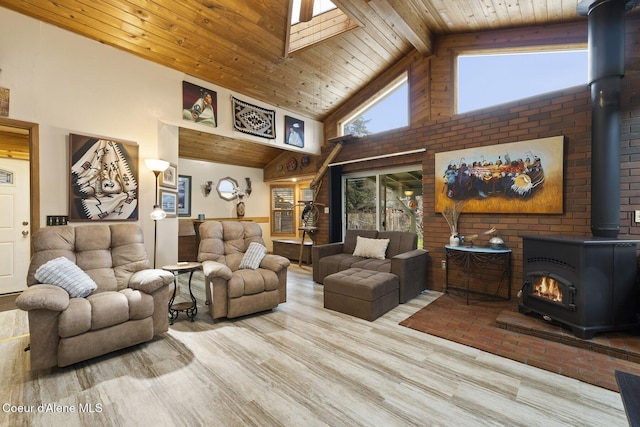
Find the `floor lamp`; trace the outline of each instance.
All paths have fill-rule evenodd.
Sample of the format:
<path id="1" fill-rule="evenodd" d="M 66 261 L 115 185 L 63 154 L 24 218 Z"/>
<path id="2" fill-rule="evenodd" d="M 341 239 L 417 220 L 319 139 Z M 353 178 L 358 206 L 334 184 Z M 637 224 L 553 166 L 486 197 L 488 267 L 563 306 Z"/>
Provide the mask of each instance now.
<path id="1" fill-rule="evenodd" d="M 152 170 L 155 176 L 155 188 L 154 205 L 150 215 L 150 217 L 154 222 L 154 268 L 156 268 L 157 252 L 157 222 L 166 218 L 166 213 L 162 208 L 158 200 L 158 193 L 159 175 L 169 167 L 170 163 L 167 161 L 156 159 L 145 159 L 145 162 L 148 168 Z"/>

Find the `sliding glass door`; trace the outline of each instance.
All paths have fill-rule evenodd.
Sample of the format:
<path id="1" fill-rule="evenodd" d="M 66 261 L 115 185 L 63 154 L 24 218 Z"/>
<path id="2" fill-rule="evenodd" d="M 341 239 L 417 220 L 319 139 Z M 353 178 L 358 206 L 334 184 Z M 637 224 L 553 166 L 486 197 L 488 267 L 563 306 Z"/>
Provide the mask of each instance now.
<path id="1" fill-rule="evenodd" d="M 368 229 L 408 231 L 418 234 L 420 248 L 422 239 L 422 173 L 420 165 L 408 168 L 343 175 L 343 234 L 345 229 Z"/>

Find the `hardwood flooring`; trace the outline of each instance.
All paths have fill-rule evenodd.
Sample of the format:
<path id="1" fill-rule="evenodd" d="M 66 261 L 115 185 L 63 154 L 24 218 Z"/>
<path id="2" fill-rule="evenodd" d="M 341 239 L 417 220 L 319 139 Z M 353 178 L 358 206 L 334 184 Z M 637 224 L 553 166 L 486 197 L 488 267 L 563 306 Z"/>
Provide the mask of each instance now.
<path id="1" fill-rule="evenodd" d="M 193 324 L 182 313 L 168 332 L 155 341 L 65 368 L 30 373 L 27 353 L 23 351 L 29 340 L 26 314 L 17 309 L 0 313 L 0 378 L 0 425 L 131 426 L 454 426 L 626 426 L 627 422 L 620 394 L 407 328 L 397 324 L 440 295 L 430 291 L 394 309 L 372 323 L 323 308 L 322 287 L 312 281 L 310 267 L 291 266 L 289 274 L 288 302 L 269 312 L 230 321 L 213 322 L 204 305 L 201 276 L 194 275 L 194 289 L 200 310 Z M 34 412 L 17 413 L 20 407 Z"/>

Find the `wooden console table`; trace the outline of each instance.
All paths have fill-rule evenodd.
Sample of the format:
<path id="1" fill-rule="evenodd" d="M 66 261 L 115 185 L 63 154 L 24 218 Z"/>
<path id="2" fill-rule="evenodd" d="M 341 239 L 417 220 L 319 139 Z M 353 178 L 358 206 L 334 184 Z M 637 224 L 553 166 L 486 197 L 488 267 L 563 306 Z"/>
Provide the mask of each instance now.
<path id="1" fill-rule="evenodd" d="M 300 248 L 301 242 L 299 240 L 289 239 L 278 239 L 273 241 L 273 254 L 283 256 L 293 261 L 300 261 Z M 303 245 L 302 258 L 302 262 L 308 265 L 312 265 L 311 254 L 312 242 L 307 240 L 301 243 Z"/>
<path id="2" fill-rule="evenodd" d="M 504 299 L 509 300 L 511 297 L 511 255 L 512 251 L 508 249 L 496 249 L 477 247 L 453 246 L 445 245 L 446 255 L 445 290 L 446 294 L 451 290 L 461 291 L 465 293 L 466 299 L 466 303 L 469 304 L 470 297 L 470 293 L 475 293 L 493 299 Z M 490 264 L 494 264 L 503 267 L 500 280 L 494 293 L 483 292 L 470 289 L 470 283 L 472 270 L 480 270 Z M 464 287 L 449 286 L 449 270 L 451 262 L 464 268 L 466 282 Z M 506 276 L 507 298 L 499 297 L 498 293 Z"/>

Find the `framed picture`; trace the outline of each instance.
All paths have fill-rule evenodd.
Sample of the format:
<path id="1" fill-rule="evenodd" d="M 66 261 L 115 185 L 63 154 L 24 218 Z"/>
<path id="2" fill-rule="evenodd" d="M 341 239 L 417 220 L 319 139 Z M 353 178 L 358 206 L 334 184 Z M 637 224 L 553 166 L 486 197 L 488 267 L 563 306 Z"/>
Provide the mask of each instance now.
<path id="1" fill-rule="evenodd" d="M 191 176 L 179 175 L 178 180 L 178 215 L 182 217 L 191 217 L 191 184 L 192 178 Z"/>
<path id="2" fill-rule="evenodd" d="M 217 127 L 217 94 L 215 91 L 198 86 L 189 82 L 183 81 L 183 119 L 193 122 L 213 127 Z"/>
<path id="3" fill-rule="evenodd" d="M 490 213 L 525 213 L 554 214 L 563 213 L 563 169 L 564 137 L 558 136 L 519 142 L 500 144 L 440 153 L 435 153 L 435 211 L 440 212 L 457 201 L 465 201 L 461 212 Z"/>
<path id="4" fill-rule="evenodd" d="M 177 180 L 178 176 L 177 171 L 177 167 L 175 164 L 171 164 L 163 173 L 159 175 L 160 180 L 159 181 L 160 185 L 164 187 L 170 188 L 177 189 Z"/>
<path id="5" fill-rule="evenodd" d="M 177 192 L 164 190 L 165 189 L 160 189 L 159 193 L 160 197 L 161 208 L 164 210 L 169 218 L 175 217 L 177 216 L 178 194 Z"/>
<path id="6" fill-rule="evenodd" d="M 285 142 L 286 144 L 302 148 L 304 147 L 304 121 L 293 118 L 285 115 Z"/>
<path id="7" fill-rule="evenodd" d="M 10 89 L 6 88 L 0 88 L 0 116 L 9 116 L 10 94 Z"/>
<path id="8" fill-rule="evenodd" d="M 138 144 L 129 142 L 117 141 L 112 139 L 70 134 L 69 139 L 70 166 L 69 197 L 68 203 L 69 213 L 69 221 L 133 221 L 138 220 L 138 196 L 139 192 L 138 183 Z"/>

